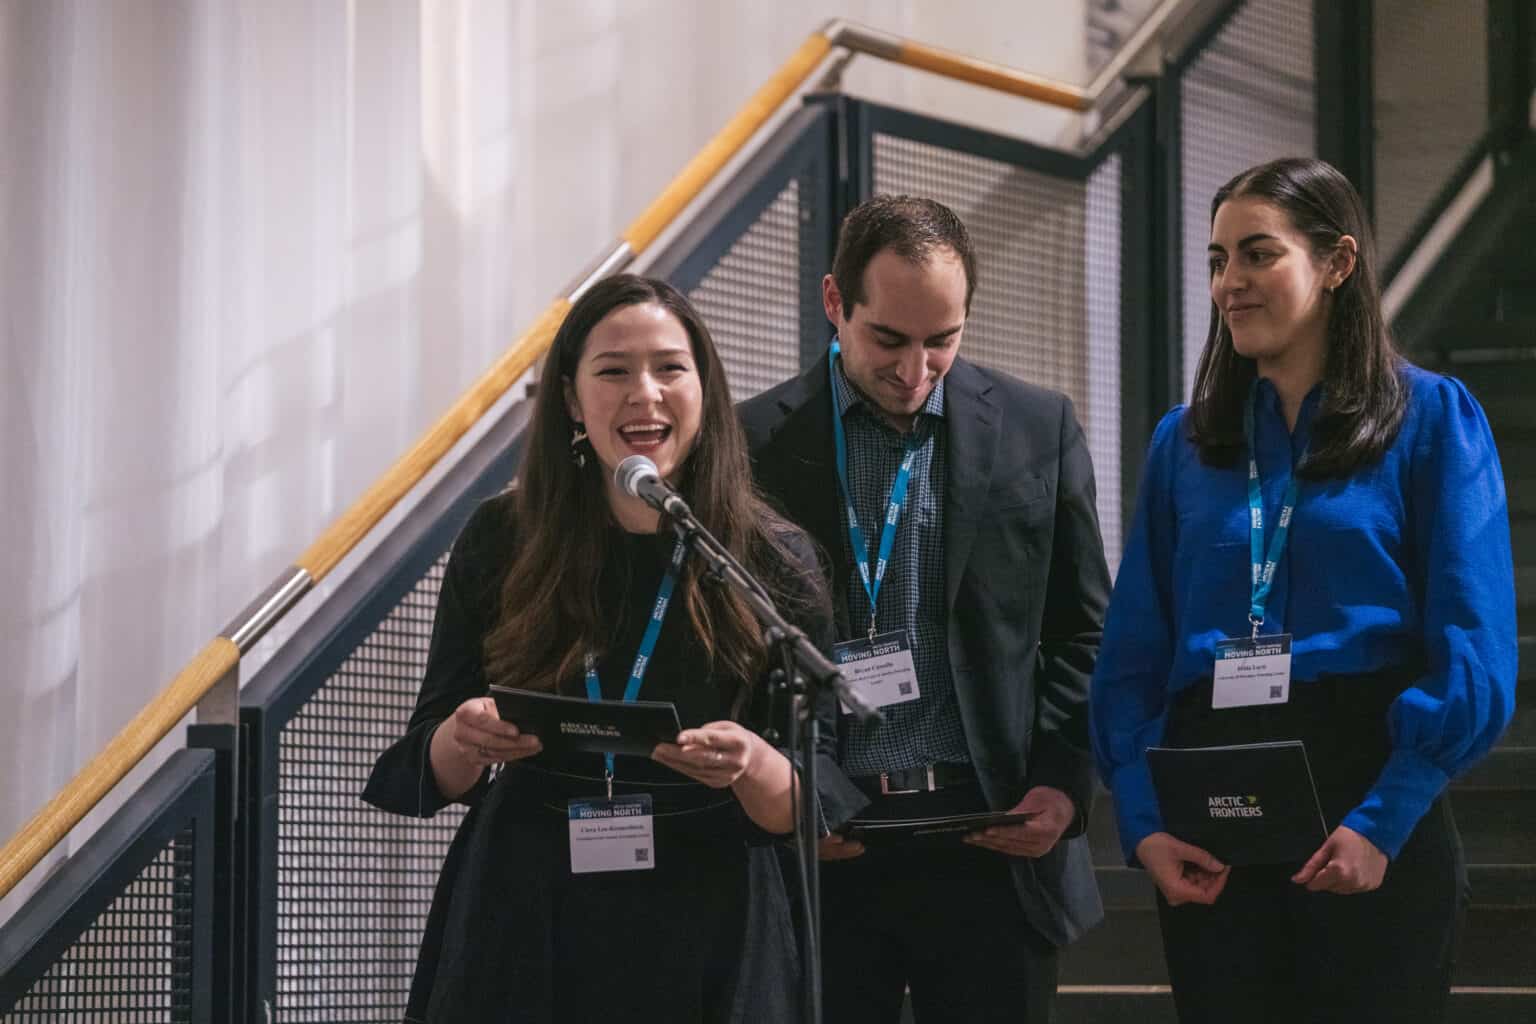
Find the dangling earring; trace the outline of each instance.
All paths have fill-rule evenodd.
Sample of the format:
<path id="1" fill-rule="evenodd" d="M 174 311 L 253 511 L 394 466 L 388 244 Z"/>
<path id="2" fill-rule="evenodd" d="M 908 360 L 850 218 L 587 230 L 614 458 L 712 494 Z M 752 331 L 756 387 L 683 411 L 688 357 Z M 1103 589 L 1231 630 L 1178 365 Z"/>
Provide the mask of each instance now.
<path id="1" fill-rule="evenodd" d="M 569 445 L 572 460 L 578 468 L 584 468 L 586 462 L 585 451 L 581 446 L 589 438 L 584 428 L 584 424 L 578 423 L 573 426 L 572 436 Z"/>

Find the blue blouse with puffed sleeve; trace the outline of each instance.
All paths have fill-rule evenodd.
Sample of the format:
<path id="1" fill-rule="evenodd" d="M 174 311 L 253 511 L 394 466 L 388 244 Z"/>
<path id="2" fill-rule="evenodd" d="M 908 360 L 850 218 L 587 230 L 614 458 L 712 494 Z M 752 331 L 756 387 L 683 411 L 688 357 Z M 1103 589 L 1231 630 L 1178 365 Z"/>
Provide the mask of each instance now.
<path id="1" fill-rule="evenodd" d="M 1374 786 L 1342 822 L 1393 858 L 1445 785 L 1493 747 L 1513 713 L 1517 670 L 1514 580 L 1505 491 L 1495 444 L 1482 409 L 1459 381 L 1405 365 L 1409 399 L 1400 431 L 1383 458 L 1342 479 L 1303 480 L 1286 550 L 1275 574 L 1263 632 L 1293 634 L 1292 685 L 1400 666 L 1428 666 L 1388 709 L 1392 753 Z M 1250 567 L 1246 459 L 1229 468 L 1206 466 L 1189 438 L 1182 405 L 1164 416 L 1152 439 L 1138 507 L 1114 588 L 1091 692 L 1092 738 L 1101 776 L 1112 790 L 1127 863 L 1142 839 L 1162 828 L 1144 751 L 1161 741 L 1172 697 L 1212 674 L 1216 642 L 1248 633 Z M 1288 430 L 1273 385 L 1260 379 L 1255 427 L 1266 522 L 1274 522 L 1293 467 L 1306 448 L 1320 393 L 1306 397 L 1294 433 Z"/>

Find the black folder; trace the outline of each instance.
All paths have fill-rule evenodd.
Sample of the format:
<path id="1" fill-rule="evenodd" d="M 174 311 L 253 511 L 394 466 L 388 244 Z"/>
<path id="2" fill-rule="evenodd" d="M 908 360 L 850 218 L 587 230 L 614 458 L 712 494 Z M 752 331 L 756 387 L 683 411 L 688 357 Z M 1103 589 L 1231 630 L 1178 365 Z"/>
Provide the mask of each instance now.
<path id="1" fill-rule="evenodd" d="M 846 835 L 867 845 L 883 845 L 943 841 L 958 842 L 965 834 L 996 825 L 1017 825 L 1027 821 L 1034 815 L 1008 812 L 981 812 L 905 819 L 853 819 L 848 822 Z"/>
<path id="2" fill-rule="evenodd" d="M 565 752 L 591 752 L 649 756 L 657 743 L 674 741 L 681 729 L 675 706 L 672 702 L 642 701 L 627 702 L 608 700 L 590 701 L 583 698 L 491 685 L 490 690 L 502 719 L 516 724 L 520 731 L 538 736 L 545 750 Z"/>
<path id="3" fill-rule="evenodd" d="M 1166 832 L 1206 850 L 1226 863 L 1239 865 L 1300 863 L 1312 855 L 1328 836 L 1303 742 L 1297 740 L 1198 748 L 1148 748 L 1147 756 Z"/>

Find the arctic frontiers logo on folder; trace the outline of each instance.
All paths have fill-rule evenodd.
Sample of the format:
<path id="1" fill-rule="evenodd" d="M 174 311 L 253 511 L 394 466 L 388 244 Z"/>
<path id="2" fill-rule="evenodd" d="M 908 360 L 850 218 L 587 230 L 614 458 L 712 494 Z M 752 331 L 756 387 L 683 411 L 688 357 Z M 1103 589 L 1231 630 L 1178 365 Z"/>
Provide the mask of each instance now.
<path id="1" fill-rule="evenodd" d="M 1278 742 L 1197 748 L 1148 748 L 1147 756 L 1165 828 L 1171 835 L 1205 849 L 1228 864 L 1298 863 L 1313 854 L 1326 838 L 1326 830 L 1304 745 L 1300 740 Z"/>
<path id="2" fill-rule="evenodd" d="M 673 741 L 681 729 L 674 703 L 651 701 L 590 701 L 583 698 L 492 685 L 490 689 L 501 718 L 517 725 L 520 731 L 538 736 L 546 750 L 628 754 L 648 757 L 657 743 Z"/>

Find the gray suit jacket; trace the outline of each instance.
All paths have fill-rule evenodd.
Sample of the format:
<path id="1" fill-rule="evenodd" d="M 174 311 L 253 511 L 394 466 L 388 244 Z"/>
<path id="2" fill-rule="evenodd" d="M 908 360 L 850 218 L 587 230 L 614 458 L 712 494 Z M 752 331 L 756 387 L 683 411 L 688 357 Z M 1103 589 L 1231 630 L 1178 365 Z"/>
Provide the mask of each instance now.
<path id="1" fill-rule="evenodd" d="M 1087 729 L 1089 683 L 1100 640 L 1110 586 L 1096 514 L 1094 477 L 1085 437 L 1067 397 L 957 359 L 945 379 L 948 462 L 945 496 L 945 568 L 949 655 L 967 743 L 987 800 L 994 809 L 1010 809 L 1034 785 L 1052 785 L 1070 795 L 1078 818 L 1060 843 L 1042 859 L 1014 858 L 1011 867 L 1026 916 L 1041 934 L 1059 946 L 1075 939 L 1104 916 L 1083 832 L 1093 796 L 1093 766 Z M 852 637 L 846 600 L 849 565 L 844 565 L 828 366 L 822 359 L 809 371 L 740 405 L 759 487 L 833 556 L 829 560 L 838 637 Z M 824 812 L 833 828 L 856 813 L 865 800 L 843 777 L 820 786 Z"/>

